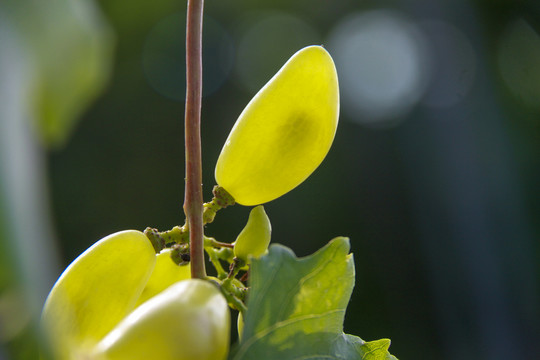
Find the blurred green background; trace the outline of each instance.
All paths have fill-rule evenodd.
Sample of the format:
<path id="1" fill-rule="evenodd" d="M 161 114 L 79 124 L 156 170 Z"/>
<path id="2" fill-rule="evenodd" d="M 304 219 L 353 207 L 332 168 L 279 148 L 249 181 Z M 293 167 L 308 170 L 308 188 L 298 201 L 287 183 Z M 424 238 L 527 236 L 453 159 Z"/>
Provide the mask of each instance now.
<path id="1" fill-rule="evenodd" d="M 356 263 L 357 283 L 347 314 L 345 331 L 368 340 L 391 338 L 391 353 L 402 359 L 534 359 L 540 352 L 539 276 L 540 194 L 540 3 L 535 0 L 404 0 L 400 1 L 316 0 L 206 1 L 204 36 L 204 92 L 202 120 L 204 200 L 210 201 L 215 161 L 233 123 L 249 100 L 295 51 L 310 44 L 323 44 L 334 57 L 340 78 L 341 118 L 334 145 L 320 168 L 300 187 L 265 206 L 273 225 L 273 241 L 290 247 L 300 256 L 310 254 L 338 235 L 349 236 Z M 185 1 L 67 1 L 8 0 L 0 5 L 0 200 L 1 241 L 0 358 L 32 359 L 32 318 L 61 270 L 96 240 L 118 230 L 151 226 L 164 230 L 183 223 L 184 154 L 183 150 Z M 221 241 L 233 241 L 245 223 L 249 209 L 239 206 L 222 211 L 205 232 Z M 37 144 L 53 144 L 45 151 Z M 25 279 L 23 287 L 15 279 Z"/>

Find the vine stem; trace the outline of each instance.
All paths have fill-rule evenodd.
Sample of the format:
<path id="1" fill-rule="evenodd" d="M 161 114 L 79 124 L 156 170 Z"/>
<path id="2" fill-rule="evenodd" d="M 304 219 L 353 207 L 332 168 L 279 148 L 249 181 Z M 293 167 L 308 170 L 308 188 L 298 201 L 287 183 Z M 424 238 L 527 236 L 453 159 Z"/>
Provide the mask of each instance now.
<path id="1" fill-rule="evenodd" d="M 186 174 L 184 208 L 190 235 L 190 257 L 192 278 L 206 278 L 204 257 L 203 226 L 202 166 L 200 126 L 202 87 L 202 29 L 204 0 L 188 0 L 187 7 L 186 46 L 186 93 L 185 116 L 185 140 Z"/>

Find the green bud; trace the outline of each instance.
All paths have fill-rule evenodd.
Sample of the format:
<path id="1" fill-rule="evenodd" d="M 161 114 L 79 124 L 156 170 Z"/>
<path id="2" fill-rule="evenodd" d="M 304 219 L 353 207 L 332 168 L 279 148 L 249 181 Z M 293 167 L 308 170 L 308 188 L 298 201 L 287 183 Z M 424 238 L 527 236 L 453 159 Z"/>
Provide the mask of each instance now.
<path id="1" fill-rule="evenodd" d="M 239 312 L 238 315 L 237 322 L 237 326 L 238 338 L 241 342 L 242 339 L 242 335 L 244 326 L 243 316 L 241 312 Z"/>
<path id="2" fill-rule="evenodd" d="M 249 257 L 259 257 L 265 253 L 271 240 L 271 224 L 269 219 L 264 210 L 264 206 L 260 205 L 251 210 L 247 224 L 238 236 L 235 242 L 234 251 L 235 256 L 245 262 L 249 264 Z"/>

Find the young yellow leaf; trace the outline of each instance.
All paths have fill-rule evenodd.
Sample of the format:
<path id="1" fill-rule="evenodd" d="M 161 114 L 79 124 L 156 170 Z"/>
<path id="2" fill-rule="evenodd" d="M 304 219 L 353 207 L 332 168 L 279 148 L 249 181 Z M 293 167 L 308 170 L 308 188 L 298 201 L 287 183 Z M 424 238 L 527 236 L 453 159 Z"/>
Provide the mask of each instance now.
<path id="1" fill-rule="evenodd" d="M 67 268 L 56 282 L 47 299 L 42 314 L 43 331 L 55 359 L 64 360 L 72 360 L 84 353 L 103 337 L 132 310 L 154 268 L 156 256 L 153 248 L 147 237 L 139 231 L 129 230 L 109 235 L 96 243 L 82 254 Z"/>
<path id="2" fill-rule="evenodd" d="M 197 279 L 190 279 L 176 283 L 138 307 L 129 315 L 96 346 L 92 359 L 107 360 L 145 360 L 149 359 L 170 360 L 223 360 L 228 356 L 230 332 L 230 314 L 227 302 L 218 288 L 209 282 Z"/>
<path id="3" fill-rule="evenodd" d="M 190 265 L 180 266 L 173 262 L 170 256 L 172 249 L 163 249 L 156 257 L 156 264 L 151 276 L 146 285 L 137 303 L 136 307 L 164 290 L 173 284 L 179 281 L 186 280 L 191 278 Z"/>
<path id="4" fill-rule="evenodd" d="M 216 165 L 215 175 L 217 183 L 233 196 L 236 202 L 245 205 L 255 205 L 265 203 L 281 196 L 299 185 L 318 167 L 328 152 L 333 141 L 338 122 L 339 110 L 339 92 L 337 75 L 333 60 L 326 50 L 320 46 L 309 46 L 297 52 L 259 92 L 246 107 L 236 122 L 222 150 Z"/>

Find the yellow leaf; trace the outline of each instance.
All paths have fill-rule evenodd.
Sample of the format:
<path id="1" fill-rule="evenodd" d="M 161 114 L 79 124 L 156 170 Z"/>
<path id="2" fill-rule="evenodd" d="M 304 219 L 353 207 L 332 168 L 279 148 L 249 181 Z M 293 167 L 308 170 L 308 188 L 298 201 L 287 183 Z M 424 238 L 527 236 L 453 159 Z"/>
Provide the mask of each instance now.
<path id="1" fill-rule="evenodd" d="M 138 306 L 152 297 L 163 291 L 171 285 L 179 281 L 186 280 L 191 278 L 191 273 L 189 264 L 184 266 L 179 266 L 173 262 L 170 256 L 172 249 L 163 249 L 156 257 L 156 264 L 151 276 L 146 285 L 138 301 L 136 306 Z"/>
<path id="2" fill-rule="evenodd" d="M 128 316 L 97 345 L 92 359 L 109 360 L 145 360 L 149 359 L 170 360 L 225 360 L 228 353 L 230 337 L 230 315 L 227 302 L 217 287 L 209 282 L 198 279 L 189 279 L 172 285 L 137 308 Z"/>
<path id="3" fill-rule="evenodd" d="M 320 46 L 309 46 L 297 52 L 259 92 L 246 107 L 236 122 L 222 150 L 216 165 L 215 175 L 217 183 L 233 196 L 238 203 L 245 205 L 255 205 L 267 202 L 281 196 L 299 185 L 319 166 L 329 150 L 334 138 L 339 116 L 339 92 L 337 75 L 333 60 L 326 50 Z"/>
<path id="4" fill-rule="evenodd" d="M 153 270 L 156 259 L 155 252 L 149 240 L 143 233 L 133 230 L 128 230 L 109 235 L 96 243 L 82 254 L 65 270 L 52 289 L 46 301 L 42 314 L 42 322 L 43 330 L 55 359 L 62 360 L 73 360 L 90 349 L 132 310 Z"/>

